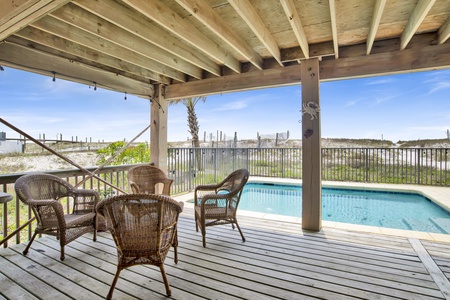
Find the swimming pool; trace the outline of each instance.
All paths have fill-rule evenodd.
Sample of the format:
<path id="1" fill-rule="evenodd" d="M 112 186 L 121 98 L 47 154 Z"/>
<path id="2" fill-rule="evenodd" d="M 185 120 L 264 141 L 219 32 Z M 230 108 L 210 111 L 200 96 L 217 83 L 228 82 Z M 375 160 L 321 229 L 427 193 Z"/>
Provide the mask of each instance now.
<path id="1" fill-rule="evenodd" d="M 322 220 L 390 228 L 448 234 L 450 230 L 450 213 L 423 196 L 415 193 L 375 191 L 350 189 L 332 188 L 322 187 Z M 260 183 L 246 183 L 239 206 L 240 210 L 275 214 L 288 216 L 301 217 L 302 205 L 302 190 L 300 186 Z"/>

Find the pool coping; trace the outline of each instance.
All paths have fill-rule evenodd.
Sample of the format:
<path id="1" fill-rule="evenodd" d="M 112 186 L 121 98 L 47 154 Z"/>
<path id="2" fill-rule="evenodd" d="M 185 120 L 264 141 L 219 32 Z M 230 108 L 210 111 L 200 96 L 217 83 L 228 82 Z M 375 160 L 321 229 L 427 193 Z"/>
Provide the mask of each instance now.
<path id="1" fill-rule="evenodd" d="M 426 186 L 402 184 L 382 184 L 351 182 L 344 182 L 322 181 L 322 187 L 350 189 L 387 190 L 397 192 L 416 193 L 425 196 L 433 202 L 450 212 L 450 187 L 444 187 Z M 413 231 L 362 225 L 344 223 L 322 220 L 322 227 L 333 228 L 347 230 L 358 231 L 412 238 L 423 239 L 440 242 L 450 242 L 450 234 L 443 234 Z M 297 223 L 301 223 L 301 217 L 294 217 L 263 213 L 239 210 L 238 215 L 274 220 Z M 250 177 L 248 183 L 272 183 L 288 185 L 301 185 L 303 180 L 294 179 L 255 177 Z M 175 200 L 185 202 L 185 206 L 193 208 L 193 204 L 186 201 L 194 199 L 193 192 L 178 196 L 174 196 Z"/>

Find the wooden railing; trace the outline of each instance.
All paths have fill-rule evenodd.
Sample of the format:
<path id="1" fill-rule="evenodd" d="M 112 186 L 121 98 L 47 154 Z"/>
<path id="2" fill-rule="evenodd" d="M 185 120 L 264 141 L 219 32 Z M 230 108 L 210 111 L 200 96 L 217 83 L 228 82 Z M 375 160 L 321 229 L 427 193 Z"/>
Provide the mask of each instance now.
<path id="1" fill-rule="evenodd" d="M 321 165 L 322 171 L 322 179 L 332 181 L 357 181 L 362 182 L 450 186 L 450 154 L 449 149 L 423 148 L 408 149 L 394 148 L 323 148 Z M 171 195 L 175 195 L 193 190 L 197 185 L 218 182 L 234 170 L 241 168 L 247 168 L 252 176 L 302 179 L 302 150 L 297 148 L 171 148 L 168 151 L 168 176 L 174 179 L 171 190 Z M 15 197 L 14 188 L 14 181 L 25 173 L 0 175 L 0 190 L 14 196 L 11 202 L 0 205 L 0 239 L 0 244 L 7 248 L 7 243 L 4 238 L 12 233 L 15 238 L 15 243 L 20 243 L 31 237 L 32 225 L 24 225 L 32 216 L 31 212 Z M 101 178 L 125 191 L 129 191 L 126 176 L 126 171 L 134 165 L 104 167 L 98 174 Z M 103 198 L 116 192 L 110 186 L 99 180 L 92 178 L 83 183 L 82 187 L 99 191 Z M 61 170 L 47 172 L 64 178 L 75 185 L 83 180 L 87 175 L 80 170 Z M 25 226 L 19 233 L 13 233 L 21 227 Z M 91 168 L 87 170 L 91 172 L 96 168 Z"/>

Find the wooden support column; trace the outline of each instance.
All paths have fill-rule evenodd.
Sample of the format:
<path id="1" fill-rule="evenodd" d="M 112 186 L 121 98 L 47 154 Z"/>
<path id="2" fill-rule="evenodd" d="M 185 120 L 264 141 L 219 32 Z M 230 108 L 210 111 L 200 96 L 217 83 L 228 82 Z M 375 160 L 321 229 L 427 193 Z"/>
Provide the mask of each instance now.
<path id="1" fill-rule="evenodd" d="M 322 185 L 321 180 L 321 137 L 320 114 L 320 93 L 319 61 L 316 57 L 312 59 L 302 60 L 301 65 L 302 103 L 302 206 L 302 228 L 306 230 L 319 231 L 322 226 L 322 204 L 321 189 Z"/>
<path id="2" fill-rule="evenodd" d="M 167 111 L 168 102 L 165 100 L 163 91 L 164 91 L 163 85 L 155 85 L 155 95 L 150 107 L 151 113 L 150 146 L 151 161 L 156 166 L 160 168 L 167 174 L 167 125 L 168 117 L 167 118 L 168 109 Z"/>

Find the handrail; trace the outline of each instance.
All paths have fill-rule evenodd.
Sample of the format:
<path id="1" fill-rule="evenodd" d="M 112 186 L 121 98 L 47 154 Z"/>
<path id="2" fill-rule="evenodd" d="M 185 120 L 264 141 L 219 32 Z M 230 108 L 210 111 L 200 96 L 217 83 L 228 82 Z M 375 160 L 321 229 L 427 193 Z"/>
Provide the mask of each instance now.
<path id="1" fill-rule="evenodd" d="M 9 234 L 0 241 L 0 246 L 7 242 L 8 240 L 17 234 L 23 229 L 27 226 L 31 224 L 31 223 L 37 218 L 33 217 L 30 219 L 25 223 L 11 233 Z"/>

